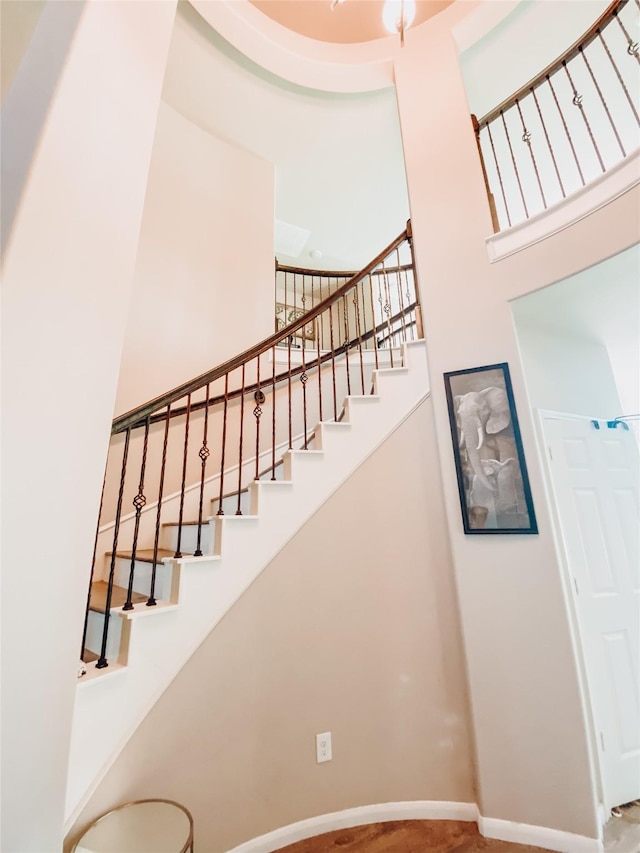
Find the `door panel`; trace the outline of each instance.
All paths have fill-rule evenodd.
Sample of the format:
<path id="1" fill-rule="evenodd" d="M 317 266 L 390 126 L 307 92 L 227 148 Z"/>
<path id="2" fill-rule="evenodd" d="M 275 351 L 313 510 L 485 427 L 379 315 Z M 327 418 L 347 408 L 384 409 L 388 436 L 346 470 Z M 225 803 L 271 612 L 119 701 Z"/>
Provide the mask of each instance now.
<path id="1" fill-rule="evenodd" d="M 611 431 L 603 422 L 599 430 L 586 418 L 544 415 L 543 427 L 549 453 L 552 484 L 568 565 L 572 578 L 591 700 L 595 720 L 605 806 L 609 808 L 640 797 L 640 554 L 639 471 L 637 447 L 633 433 L 619 428 Z"/>

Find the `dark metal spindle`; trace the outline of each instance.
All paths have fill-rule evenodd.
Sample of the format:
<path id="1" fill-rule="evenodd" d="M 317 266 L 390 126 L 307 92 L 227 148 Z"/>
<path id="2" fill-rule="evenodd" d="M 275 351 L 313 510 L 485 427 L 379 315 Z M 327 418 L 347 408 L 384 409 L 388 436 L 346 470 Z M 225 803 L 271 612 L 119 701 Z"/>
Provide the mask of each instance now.
<path id="1" fill-rule="evenodd" d="M 206 464 L 210 453 L 207 442 L 208 438 L 209 391 L 211 387 L 207 383 L 205 395 L 206 403 L 204 416 L 203 437 L 203 442 L 199 452 L 199 456 L 201 460 L 201 474 L 197 536 L 196 549 L 193 556 L 202 556 L 201 543 L 202 522 L 204 491 L 204 485 Z"/>
<path id="2" fill-rule="evenodd" d="M 240 400 L 240 418 L 239 441 L 238 470 L 237 499 L 237 503 L 236 516 L 243 515 L 241 508 L 242 486 L 243 445 L 244 419 L 245 376 L 246 365 L 243 362 L 241 370 L 241 382 L 242 388 Z"/>
<path id="3" fill-rule="evenodd" d="M 334 415 L 334 420 L 337 421 L 337 396 L 336 383 L 335 360 L 334 333 L 333 326 L 333 304 L 329 306 L 329 318 L 330 340 L 330 345 L 332 368 L 333 401 Z"/>
<path id="4" fill-rule="evenodd" d="M 92 586 L 95 569 L 96 556 L 103 502 L 106 479 L 106 470 L 103 479 L 96 530 L 89 583 L 88 590 L 81 646 L 80 660 L 83 660 L 85 651 L 91 593 Z"/>
<path id="5" fill-rule="evenodd" d="M 542 126 L 546 141 L 560 188 L 563 198 L 566 197 L 566 193 L 552 146 L 550 140 L 547 129 L 537 97 L 536 92 L 534 87 L 531 87 L 531 91 L 537 110 L 540 121 Z"/>
<path id="6" fill-rule="evenodd" d="M 550 88 L 563 125 L 573 156 L 583 187 L 585 184 L 585 180 L 569 130 L 563 113 L 549 74 L 546 78 Z"/>
<path id="7" fill-rule="evenodd" d="M 372 325 L 373 333 L 372 337 L 373 341 L 374 355 L 375 369 L 379 369 L 378 350 L 378 345 L 377 336 L 375 331 L 376 327 L 376 321 L 373 288 L 373 283 L 372 276 L 368 275 L 370 303 L 371 307 Z"/>
<path id="8" fill-rule="evenodd" d="M 623 157 L 626 156 L 626 152 L 616 127 L 609 110 L 608 106 L 585 53 L 581 46 L 579 50 L 594 85 L 599 96 L 608 119 L 620 148 Z"/>
<path id="9" fill-rule="evenodd" d="M 386 266 L 386 258 L 382 262 L 382 270 L 384 286 L 385 302 L 383 309 L 386 315 L 387 331 L 387 335 L 389 343 L 390 359 L 390 366 L 394 368 L 394 355 L 393 351 L 394 345 L 391 322 L 392 309 L 390 297 L 390 291 Z"/>
<path id="10" fill-rule="evenodd" d="M 292 397 L 291 374 L 291 349 L 293 336 L 289 335 L 287 338 L 288 376 L 288 433 L 289 449 L 292 450 Z"/>
<path id="11" fill-rule="evenodd" d="M 156 572 L 161 522 L 161 517 L 167 450 L 170 419 L 171 404 L 169 404 L 166 411 L 165 426 L 164 432 L 158 496 L 152 566 L 150 594 L 145 606 L 155 606 L 157 602 L 155 596 Z"/>
<path id="12" fill-rule="evenodd" d="M 358 342 L 361 382 L 361 392 L 363 396 L 365 393 L 364 371 L 362 342 L 362 334 L 359 303 L 358 288 L 357 284 L 354 290 L 353 303 L 355 307 L 356 316 L 355 319 Z"/>
<path id="13" fill-rule="evenodd" d="M 345 294 L 341 299 L 342 304 L 343 316 L 344 341 L 345 359 L 347 386 L 347 395 L 351 396 L 351 380 L 350 373 L 349 350 L 349 340 L 348 308 L 347 297 Z"/>
<path id="14" fill-rule="evenodd" d="M 566 61 L 562 61 L 562 66 L 565 71 L 573 92 L 573 104 L 579 109 L 602 170 L 604 172 L 606 169 L 598 148 L 597 144 L 593 135 L 590 124 L 587 118 L 582 96 L 578 92 L 575 86 Z"/>
<path id="15" fill-rule="evenodd" d="M 396 279 L 398 291 L 398 301 L 400 309 L 400 319 L 402 334 L 402 342 L 406 342 L 408 339 L 405 320 L 404 302 L 402 290 L 402 275 L 400 267 L 400 261 L 399 248 L 396 248 L 396 264 L 398 268 L 396 275 Z"/>
<path id="16" fill-rule="evenodd" d="M 148 445 L 149 427 L 149 416 L 145 421 L 145 430 L 144 435 L 140 479 L 137 493 L 133 500 L 135 511 L 134 533 L 133 537 L 131 558 L 126 601 L 122 609 L 128 611 L 133 609 L 132 599 L 136 556 L 141 512 L 146 503 L 146 498 L 144 494 L 144 483 Z"/>
<path id="17" fill-rule="evenodd" d="M 318 379 L 318 400 L 319 422 L 323 421 L 322 385 L 322 370 L 321 351 L 319 327 L 318 318 L 316 318 L 315 322 L 316 336 L 317 373 Z"/>
<path id="18" fill-rule="evenodd" d="M 597 32 L 599 39 L 613 67 L 618 80 L 622 88 L 636 120 L 636 122 L 640 124 L 640 117 L 626 85 L 621 75 L 617 65 L 603 36 L 602 32 L 598 28 Z"/>
<path id="19" fill-rule="evenodd" d="M 271 468 L 272 472 L 271 479 L 272 481 L 276 479 L 276 422 L 276 349 L 274 345 L 271 352 L 272 358 L 272 444 L 271 453 L 272 463 Z"/>
<path id="20" fill-rule="evenodd" d="M 114 580 L 117 548 L 124 490 L 131 428 L 127 428 L 121 470 L 121 476 L 118 497 L 114 527 L 114 534 L 105 607 L 104 622 L 100 656 L 96 664 L 97 669 L 108 667 L 106 653 L 111 603 Z"/>
<path id="21" fill-rule="evenodd" d="M 181 552 L 181 543 L 185 493 L 188 450 L 189 431 L 191 407 L 191 392 L 187 396 L 187 403 L 185 425 L 185 434 L 183 460 L 182 481 L 181 488 L 178 526 L 177 547 L 173 558 L 180 558 L 183 556 Z"/>
<path id="22" fill-rule="evenodd" d="M 627 41 L 628 46 L 627 48 L 627 52 L 630 56 L 634 56 L 639 63 L 640 61 L 638 42 L 633 41 L 618 14 L 618 10 L 614 10 L 613 14 L 621 29 Z"/>
<path id="23" fill-rule="evenodd" d="M 229 377 L 229 373 L 225 373 L 225 378 L 224 400 L 223 409 L 223 427 L 221 447 L 220 476 L 218 506 L 217 515 L 224 515 L 223 502 L 224 476 L 225 468 L 225 455 L 226 447 L 227 425 L 228 403 L 229 394 L 228 391 Z"/>
<path id="24" fill-rule="evenodd" d="M 260 439 L 260 421 L 263 411 L 260 405 L 265 401 L 265 397 L 260 387 L 260 356 L 256 358 L 257 364 L 257 389 L 254 394 L 256 405 L 253 411 L 253 414 L 256 420 L 256 432 L 255 455 L 255 470 L 254 479 L 259 480 Z"/>
<path id="25" fill-rule="evenodd" d="M 300 381 L 302 385 L 303 393 L 303 416 L 304 438 L 304 450 L 308 449 L 307 426 L 307 397 L 306 388 L 308 380 L 308 376 L 306 372 L 306 352 L 305 327 L 302 327 L 302 371 L 300 375 Z"/>
<path id="26" fill-rule="evenodd" d="M 544 208 L 548 207 L 537 165 L 531 141 L 531 134 L 527 129 L 524 120 L 519 100 L 515 100 L 516 105 L 522 126 L 523 134 L 522 138 L 529 150 L 533 166 Z"/>
<path id="27" fill-rule="evenodd" d="M 494 159 L 494 161 L 498 178 L 502 196 L 509 227 L 512 223 L 503 183 L 501 171 L 499 165 L 491 131 L 490 122 L 485 125 L 487 130 Z"/>
<path id="28" fill-rule="evenodd" d="M 525 213 L 525 217 L 528 218 L 529 216 L 528 210 L 520 177 L 513 149 L 504 114 L 504 111 L 500 111 L 504 130 L 507 141 L 516 178 Z"/>

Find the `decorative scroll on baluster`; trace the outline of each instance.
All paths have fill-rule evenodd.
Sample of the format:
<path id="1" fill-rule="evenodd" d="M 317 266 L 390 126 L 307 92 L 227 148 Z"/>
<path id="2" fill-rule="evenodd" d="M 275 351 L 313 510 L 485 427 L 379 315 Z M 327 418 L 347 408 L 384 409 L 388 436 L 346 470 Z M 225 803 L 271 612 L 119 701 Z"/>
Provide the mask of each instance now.
<path id="1" fill-rule="evenodd" d="M 201 543 L 204 492 L 205 473 L 207 461 L 210 454 L 207 441 L 208 437 L 209 394 L 210 387 L 207 383 L 205 391 L 204 428 L 203 429 L 203 442 L 199 452 L 199 457 L 201 461 L 201 473 L 198 517 L 196 550 L 194 552 L 194 556 L 202 556 Z"/>
<path id="2" fill-rule="evenodd" d="M 132 599 L 139 530 L 141 512 L 146 503 L 146 498 L 144 494 L 144 484 L 148 446 L 149 428 L 149 418 L 147 417 L 145 423 L 144 440 L 139 484 L 137 493 L 132 502 L 135 509 L 135 515 L 134 530 L 126 601 L 122 609 L 128 611 L 133 609 Z"/>

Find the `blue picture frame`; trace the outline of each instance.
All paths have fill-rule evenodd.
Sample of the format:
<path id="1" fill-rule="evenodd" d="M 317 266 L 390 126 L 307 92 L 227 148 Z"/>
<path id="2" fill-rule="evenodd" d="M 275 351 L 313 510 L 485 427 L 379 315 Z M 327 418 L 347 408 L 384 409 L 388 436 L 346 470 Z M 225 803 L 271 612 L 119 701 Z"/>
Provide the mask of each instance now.
<path id="1" fill-rule="evenodd" d="M 444 373 L 444 379 L 463 523 L 464 533 L 478 535 L 507 534 L 537 534 L 538 530 L 515 405 L 508 364 L 506 362 Z"/>

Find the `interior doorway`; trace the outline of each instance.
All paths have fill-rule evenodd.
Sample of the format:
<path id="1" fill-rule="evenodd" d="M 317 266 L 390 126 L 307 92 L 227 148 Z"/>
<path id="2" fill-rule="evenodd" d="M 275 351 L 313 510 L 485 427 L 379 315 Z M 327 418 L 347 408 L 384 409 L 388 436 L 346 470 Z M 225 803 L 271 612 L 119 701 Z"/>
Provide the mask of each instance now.
<path id="1" fill-rule="evenodd" d="M 530 403 L 536 414 L 539 442 L 551 502 L 560 560 L 564 567 L 567 600 L 585 679 L 587 711 L 592 723 L 592 744 L 602 804 L 608 817 L 610 808 L 640 798 L 640 694 L 639 690 L 640 618 L 640 519 L 638 442 L 640 391 L 640 246 L 636 246 L 586 271 L 513 302 L 512 308 Z"/>

